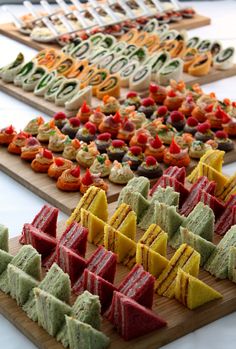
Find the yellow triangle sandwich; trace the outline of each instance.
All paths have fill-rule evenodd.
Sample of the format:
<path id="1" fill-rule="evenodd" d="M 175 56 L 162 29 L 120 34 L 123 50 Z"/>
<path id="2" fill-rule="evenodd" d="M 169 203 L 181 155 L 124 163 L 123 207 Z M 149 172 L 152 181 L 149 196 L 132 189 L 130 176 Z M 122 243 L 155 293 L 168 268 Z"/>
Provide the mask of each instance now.
<path id="1" fill-rule="evenodd" d="M 159 225 L 153 224 L 152 223 L 138 242 L 145 245 L 154 251 L 165 257 L 166 257 L 167 246 L 168 234 L 164 232 Z"/>
<path id="2" fill-rule="evenodd" d="M 135 240 L 136 234 L 136 215 L 135 213 L 130 206 L 124 203 L 122 203 L 117 209 L 108 222 L 108 224 L 121 233 L 133 240 Z"/>
<path id="3" fill-rule="evenodd" d="M 80 200 L 77 206 L 67 221 L 68 225 L 75 221 L 79 223 L 81 220 L 81 209 L 83 208 L 92 213 L 99 218 L 106 222 L 108 218 L 108 207 L 106 195 L 105 191 L 97 187 L 93 186 L 91 186 Z"/>
<path id="4" fill-rule="evenodd" d="M 168 265 L 169 260 L 162 256 L 157 252 L 153 251 L 152 249 L 147 246 L 140 243 L 137 243 L 136 258 L 136 263 L 142 265 L 144 269 L 154 276 L 154 277 L 158 277 L 162 272 Z"/>
<path id="5" fill-rule="evenodd" d="M 200 254 L 191 247 L 186 244 L 182 244 L 178 249 L 170 260 L 166 268 L 162 272 L 158 279 L 156 280 L 155 287 L 157 294 L 165 296 L 169 298 L 173 298 L 175 294 L 175 289 L 176 279 L 178 268 L 180 268 L 194 276 L 198 276 L 199 271 L 200 259 Z"/>
<path id="6" fill-rule="evenodd" d="M 103 245 L 104 237 L 104 228 L 106 223 L 102 220 L 100 219 L 91 212 L 86 210 L 83 208 L 81 208 L 81 225 L 86 228 L 88 229 L 88 236 L 87 238 L 89 242 L 94 244 L 97 245 Z"/>
<path id="7" fill-rule="evenodd" d="M 193 276 L 185 272 L 180 268 L 179 268 L 177 273 L 175 291 L 175 298 L 190 309 L 192 310 L 204 304 L 216 299 L 222 298 L 221 294 L 209 286 L 205 283 Z"/>

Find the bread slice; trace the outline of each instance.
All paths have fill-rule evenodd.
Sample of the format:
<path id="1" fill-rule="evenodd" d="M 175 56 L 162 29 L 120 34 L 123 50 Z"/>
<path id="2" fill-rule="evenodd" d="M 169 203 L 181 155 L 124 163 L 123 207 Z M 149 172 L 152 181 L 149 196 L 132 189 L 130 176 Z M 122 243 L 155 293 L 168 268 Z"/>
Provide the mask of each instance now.
<path id="1" fill-rule="evenodd" d="M 127 190 L 132 192 L 136 192 L 140 193 L 146 200 L 148 197 L 148 195 L 150 187 L 150 182 L 147 177 L 140 176 L 139 177 L 135 177 L 130 180 L 124 188 L 123 187 L 119 195 L 118 202 L 118 206 L 120 206 L 120 204 L 124 202 L 124 197 L 126 193 Z"/>
<path id="2" fill-rule="evenodd" d="M 106 222 L 100 219 L 91 212 L 82 208 L 81 211 L 81 225 L 86 228 L 88 229 L 88 241 L 98 246 L 103 245 L 104 235 L 104 229 Z"/>
<path id="3" fill-rule="evenodd" d="M 55 263 L 54 263 L 42 281 L 41 281 L 37 287 L 51 294 L 61 300 L 67 302 L 69 302 L 71 291 L 69 275 L 63 272 L 61 268 Z M 37 321 L 37 315 L 35 299 L 33 291 L 31 292 L 27 301 L 23 306 L 23 310 L 27 313 L 28 317 L 34 321 Z"/>
<path id="4" fill-rule="evenodd" d="M 129 188 L 127 188 L 127 189 L 123 196 L 123 201 L 121 202 L 125 203 L 131 207 L 132 209 L 136 214 L 137 218 L 137 222 L 139 223 L 147 210 L 150 204 L 148 200 L 138 192 L 136 192 L 132 190 Z"/>
<path id="5" fill-rule="evenodd" d="M 196 250 L 201 256 L 200 266 L 204 266 L 207 261 L 210 257 L 213 252 L 215 251 L 216 247 L 212 242 L 206 240 L 198 235 L 195 234 L 190 231 L 186 228 L 182 227 L 180 227 L 181 240 L 181 244 L 185 243 L 187 244 Z"/>
<path id="6" fill-rule="evenodd" d="M 122 203 L 117 209 L 112 216 L 108 222 L 108 224 L 121 233 L 125 235 L 129 238 L 133 240 L 135 240 L 136 234 L 136 222 L 137 218 L 135 213 L 130 206 L 124 203 Z"/>
<path id="7" fill-rule="evenodd" d="M 38 253 L 33 247 L 29 245 L 24 245 L 19 251 L 11 260 L 10 263 L 27 273 L 29 275 L 38 280 L 40 280 L 41 276 L 41 257 Z M 10 292 L 10 289 L 8 281 L 8 275 L 7 270 L 4 270 L 0 276 L 0 288 L 3 292 L 8 293 Z"/>
<path id="8" fill-rule="evenodd" d="M 88 324 L 94 328 L 99 330 L 101 326 L 101 317 L 100 315 L 101 311 L 101 307 L 99 297 L 88 292 L 89 291 L 85 291 L 79 296 L 78 296 L 75 302 L 72 307 L 72 312 L 71 314 L 75 319 Z M 68 328 L 66 323 L 64 323 L 63 326 L 56 336 L 57 340 L 62 342 L 62 343 L 65 348 L 69 346 L 69 339 Z"/>
<path id="9" fill-rule="evenodd" d="M 80 200 L 77 206 L 67 221 L 68 225 L 75 221 L 80 224 L 81 218 L 81 209 L 83 208 L 91 212 L 96 216 L 102 220 L 107 222 L 108 216 L 108 208 L 107 199 L 105 191 L 97 187 L 91 186 L 86 192 Z"/>
<path id="10" fill-rule="evenodd" d="M 12 261 L 13 257 L 12 255 L 4 250 L 0 249 L 0 281 L 2 275 L 7 269 L 8 264 Z"/>
<path id="11" fill-rule="evenodd" d="M 204 267 L 204 269 L 208 271 L 211 274 L 215 276 L 220 279 L 224 279 L 228 277 L 228 271 L 230 252 L 230 248 L 231 246 L 236 247 L 236 225 L 235 225 L 230 228 L 221 241 L 220 241 L 215 250 L 211 255 Z"/>
<path id="12" fill-rule="evenodd" d="M 8 281 L 10 289 L 10 294 L 12 298 L 16 299 L 17 304 L 20 306 L 24 305 L 25 303 L 29 298 L 30 293 L 33 289 L 33 288 L 38 286 L 39 282 L 35 279 L 30 276 L 20 269 L 15 266 L 11 264 L 9 264 L 7 269 L 8 275 Z"/>
<path id="13" fill-rule="evenodd" d="M 34 293 L 36 302 L 36 306 L 38 322 L 39 326 L 43 327 L 51 336 L 55 336 L 60 330 L 65 322 L 65 315 L 71 315 L 72 311 L 71 307 L 57 298 L 50 294 L 51 293 L 46 292 L 39 288 L 34 288 Z"/>
<path id="14" fill-rule="evenodd" d="M 179 268 L 177 273 L 175 291 L 175 295 L 176 299 L 192 310 L 209 302 L 216 299 L 222 298 L 221 294 L 209 286 L 205 283 L 193 276 L 185 272 L 180 268 Z"/>
<path id="15" fill-rule="evenodd" d="M 151 224 L 144 234 L 140 239 L 138 242 L 145 245 L 154 251 L 165 257 L 166 257 L 168 235 L 161 228 L 161 227 L 155 224 Z"/>
<path id="16" fill-rule="evenodd" d="M 8 252 L 9 250 L 8 242 L 9 238 L 8 228 L 5 226 L 1 224 L 0 225 L 0 249 L 5 251 Z"/>
<path id="17" fill-rule="evenodd" d="M 138 243 L 137 245 L 136 258 L 136 262 L 141 265 L 143 266 L 143 268 L 155 277 L 158 277 L 167 266 L 168 265 L 168 261 L 165 257 L 161 256 L 161 255 L 145 245 Z"/>
<path id="18" fill-rule="evenodd" d="M 152 196 L 152 201 L 156 201 L 157 200 L 158 202 L 165 203 L 165 204 L 170 206 L 174 206 L 178 207 L 179 205 L 179 203 L 180 193 L 176 192 L 173 187 L 168 186 L 165 188 L 158 186 Z"/>
<path id="19" fill-rule="evenodd" d="M 169 298 L 173 298 L 175 294 L 175 289 L 176 279 L 178 268 L 180 268 L 194 276 L 198 276 L 199 270 L 200 260 L 200 256 L 198 252 L 197 252 L 191 247 L 186 244 L 182 244 L 170 260 L 168 264 L 156 281 L 155 285 L 156 291 L 159 295 L 165 296 Z"/>
<path id="20" fill-rule="evenodd" d="M 236 283 L 236 247 L 231 246 L 230 249 L 229 259 L 228 270 L 228 276 L 230 280 Z"/>
<path id="21" fill-rule="evenodd" d="M 76 349 L 80 348 L 87 349 L 105 349 L 109 346 L 110 342 L 109 338 L 102 333 L 103 332 L 98 331 L 89 325 L 73 318 L 74 317 L 70 317 L 66 316 L 66 321 L 68 332 L 70 349 Z"/>
<path id="22" fill-rule="evenodd" d="M 136 248 L 136 242 L 130 239 L 129 238 L 113 228 L 107 224 L 106 223 L 104 230 L 104 247 L 108 250 L 114 252 L 117 256 L 117 263 L 121 263 L 131 269 L 134 265 L 135 264 Z"/>

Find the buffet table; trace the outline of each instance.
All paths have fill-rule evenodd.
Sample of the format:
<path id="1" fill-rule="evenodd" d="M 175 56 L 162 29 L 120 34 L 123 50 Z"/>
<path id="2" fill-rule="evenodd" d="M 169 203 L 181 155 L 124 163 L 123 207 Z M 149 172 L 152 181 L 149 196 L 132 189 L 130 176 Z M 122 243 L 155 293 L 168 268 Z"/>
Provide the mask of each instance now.
<path id="1" fill-rule="evenodd" d="M 30 222 L 32 218 L 39 210 L 44 203 L 41 199 L 19 184 L 6 175 L 0 172 L 0 222 L 9 227 L 10 237 L 18 236 L 21 231 L 22 225 L 26 222 Z M 236 39 L 235 24 L 236 2 L 232 1 L 228 1 L 210 2 L 205 1 L 189 3 L 200 13 L 212 17 L 212 25 L 204 27 L 191 31 L 189 35 L 193 36 L 195 35 L 222 41 L 224 45 L 236 47 Z M 235 329 L 236 321 L 236 314 L 235 312 L 230 315 L 225 317 L 186 336 L 162 348 L 171 349 L 171 348 L 192 349 L 200 349 L 209 348 L 209 343 L 216 349 L 231 349 L 235 348 L 236 338 L 236 333 Z M 41 114 L 38 111 L 0 92 L 0 129 L 7 124 L 13 123 L 19 130 L 27 121 Z M 2 316 L 0 314 L 0 348 L 9 349 L 26 349 L 36 348 L 32 343 Z M 31 57 L 34 52 L 34 50 L 1 36 L 1 64 L 11 61 L 22 48 L 27 57 Z M 227 97 L 235 100 L 235 95 L 236 77 L 233 77 L 203 86 L 205 92 L 215 91 L 219 98 Z M 224 172 L 229 175 L 235 172 L 236 168 L 235 163 L 224 167 Z M 12 6 L 13 11 L 17 16 L 24 12 L 21 6 Z M 5 13 L 0 11 L 0 24 L 9 20 Z M 60 219 L 66 218 L 65 214 L 61 214 Z M 46 120 L 47 115 L 42 115 Z"/>

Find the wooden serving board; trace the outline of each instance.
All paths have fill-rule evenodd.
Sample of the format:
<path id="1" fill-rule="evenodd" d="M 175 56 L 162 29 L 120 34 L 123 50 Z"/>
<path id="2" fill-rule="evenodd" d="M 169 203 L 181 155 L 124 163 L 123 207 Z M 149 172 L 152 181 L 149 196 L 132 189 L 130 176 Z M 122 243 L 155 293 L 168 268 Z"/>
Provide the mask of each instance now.
<path id="1" fill-rule="evenodd" d="M 58 207 L 61 210 L 66 214 L 70 215 L 77 205 L 82 195 L 78 192 L 64 192 L 60 190 L 56 187 L 56 181 L 51 178 L 46 174 L 42 173 L 37 173 L 32 170 L 30 164 L 25 161 L 21 160 L 19 156 L 12 154 L 8 153 L 6 148 L 0 147 L 0 169 L 5 173 L 24 186 L 54 206 Z M 118 197 L 122 186 L 117 184 L 117 185 L 107 180 L 105 180 L 109 185 L 109 189 L 107 193 L 107 199 L 109 203 L 115 201 Z M 81 168 L 81 175 L 85 174 L 85 170 Z"/>
<path id="2" fill-rule="evenodd" d="M 166 344 L 222 317 L 236 310 L 236 285 L 228 280 L 217 280 L 205 271 L 200 270 L 199 278 L 213 288 L 222 293 L 223 298 L 209 303 L 193 311 L 189 310 L 175 300 L 162 297 L 155 294 L 153 306 L 153 310 L 167 321 L 167 327 L 153 332 L 145 336 L 126 342 L 116 333 L 112 326 L 107 320 L 103 318 L 102 325 L 102 331 L 110 337 L 111 341 L 110 349 L 156 349 Z M 37 324 L 30 320 L 13 299 L 1 292 L 0 293 L 0 312 L 11 322 L 40 349 L 63 349 L 63 346 L 50 336 L 41 328 Z M 128 269 L 118 264 L 115 281 L 116 286 L 127 275 Z M 20 247 L 18 238 L 10 239 L 10 252 L 15 255 Z M 95 251 L 95 246 L 88 243 L 86 259 Z M 59 235 L 65 227 L 65 223 L 61 222 L 58 227 Z M 173 250 L 168 247 L 168 259 L 173 254 Z M 137 238 L 140 238 L 143 232 L 139 230 Z M 112 203 L 110 211 L 114 211 L 114 206 Z M 218 236 L 215 240 L 219 240 Z"/>
<path id="3" fill-rule="evenodd" d="M 46 48 L 60 48 L 59 44 L 53 43 L 49 44 L 37 42 L 32 40 L 30 37 L 19 32 L 16 28 L 13 23 L 3 23 L 0 27 L 0 33 L 3 35 L 28 46 L 39 51 Z M 198 14 L 197 14 L 191 19 L 183 19 L 180 21 L 175 23 L 171 23 L 170 25 L 170 29 L 174 29 L 178 30 L 185 29 L 193 29 L 204 26 L 208 25 L 211 23 L 211 19 L 208 17 L 203 16 Z"/>

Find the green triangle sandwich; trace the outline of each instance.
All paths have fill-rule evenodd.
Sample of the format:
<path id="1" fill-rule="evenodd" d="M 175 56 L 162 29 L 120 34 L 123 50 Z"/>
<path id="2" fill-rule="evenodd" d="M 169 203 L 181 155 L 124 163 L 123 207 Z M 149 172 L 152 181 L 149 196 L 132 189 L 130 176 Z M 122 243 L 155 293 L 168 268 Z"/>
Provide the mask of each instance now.
<path id="1" fill-rule="evenodd" d="M 9 250 L 8 242 L 9 238 L 8 228 L 5 226 L 1 224 L 0 225 L 0 249 L 5 251 L 8 252 Z"/>
<path id="2" fill-rule="evenodd" d="M 51 336 L 55 336 L 63 326 L 65 322 L 65 315 L 70 315 L 72 311 L 71 307 L 49 293 L 44 291 L 39 288 L 34 288 L 34 293 L 36 301 L 36 307 L 38 320 L 38 324 L 46 330 Z"/>
<path id="3" fill-rule="evenodd" d="M 77 348 L 86 349 L 105 349 L 109 346 L 110 342 L 109 338 L 104 334 L 103 333 L 98 331 L 92 327 L 88 324 L 82 322 L 71 317 L 66 316 L 66 322 L 68 330 L 69 342 L 70 349 L 79 349 Z"/>
<path id="4" fill-rule="evenodd" d="M 12 264 L 25 272 L 29 275 L 38 280 L 40 280 L 41 276 L 41 257 L 35 249 L 30 245 L 24 245 L 20 250 L 12 259 L 9 264 Z M 8 274 L 6 269 L 0 276 L 0 288 L 3 292 L 8 293 L 10 292 L 10 288 L 8 282 Z"/>
<path id="5" fill-rule="evenodd" d="M 47 273 L 44 279 L 39 283 L 38 288 L 39 288 L 51 294 L 55 297 L 63 301 L 68 303 L 70 298 L 71 290 L 70 280 L 68 274 L 63 272 L 63 271 L 55 262 Z M 34 295 L 33 290 L 29 296 L 28 301 L 23 305 L 23 310 L 27 313 L 28 317 L 34 321 L 37 321 L 37 317 L 36 304 Z"/>
<path id="6" fill-rule="evenodd" d="M 12 261 L 13 257 L 12 255 L 5 251 L 0 249 L 0 280 L 1 280 L 2 275 L 7 269 L 8 264 Z"/>
<path id="7" fill-rule="evenodd" d="M 123 200 L 125 193 L 126 195 L 127 190 L 129 191 L 136 192 L 140 193 L 143 197 L 147 199 L 150 188 L 150 182 L 147 177 L 139 176 L 139 177 L 135 177 L 130 180 L 127 184 L 120 192 L 118 200 L 118 207 L 121 203 L 125 202 Z"/>
<path id="8" fill-rule="evenodd" d="M 177 191 L 176 193 L 172 187 L 161 188 L 163 187 L 159 186 L 153 194 L 152 196 L 152 200 L 150 201 L 157 201 L 163 203 L 170 206 L 174 206 L 178 207 L 179 205 L 179 199 L 180 195 Z"/>
<path id="9" fill-rule="evenodd" d="M 137 218 L 137 222 L 139 223 L 147 210 L 148 209 L 150 204 L 148 200 L 141 194 L 138 192 L 136 192 L 129 188 L 130 189 L 127 189 L 123 196 L 123 198 L 122 202 L 125 203 L 131 207 L 132 209 L 136 214 Z"/>
<path id="10" fill-rule="evenodd" d="M 230 228 L 221 241 L 220 241 L 215 250 L 211 255 L 204 267 L 205 271 L 206 270 L 216 277 L 220 279 L 224 279 L 228 277 L 228 270 L 230 254 L 230 250 L 231 246 L 236 247 L 236 225 L 235 225 Z"/>
<path id="11" fill-rule="evenodd" d="M 192 247 L 193 248 L 201 255 L 200 266 L 204 266 L 207 261 L 212 253 L 215 251 L 216 247 L 212 242 L 208 241 L 201 237 L 193 233 L 186 228 L 180 227 L 181 243 L 185 243 Z"/>
<path id="12" fill-rule="evenodd" d="M 84 323 L 86 323 L 98 330 L 100 330 L 101 324 L 101 306 L 98 295 L 92 295 L 89 291 L 85 291 L 79 296 L 78 296 L 75 302 L 72 307 L 72 316 L 76 319 Z M 69 338 L 66 323 L 57 335 L 57 340 L 62 342 L 63 345 L 66 349 L 69 345 Z"/>
<path id="13" fill-rule="evenodd" d="M 39 282 L 17 267 L 11 264 L 9 264 L 7 269 L 8 275 L 8 281 L 10 289 L 10 294 L 13 299 L 16 299 L 17 305 L 21 306 L 28 300 L 30 292 L 32 291 L 34 287 L 37 287 Z"/>
<path id="14" fill-rule="evenodd" d="M 234 246 L 230 247 L 229 261 L 228 268 L 228 275 L 229 279 L 235 283 L 236 283 L 236 247 L 232 247 Z"/>

